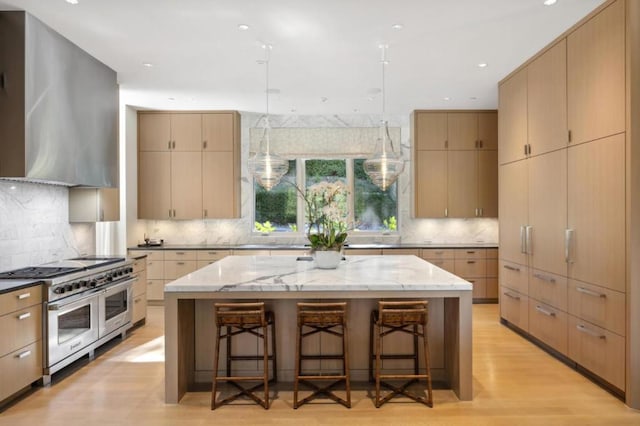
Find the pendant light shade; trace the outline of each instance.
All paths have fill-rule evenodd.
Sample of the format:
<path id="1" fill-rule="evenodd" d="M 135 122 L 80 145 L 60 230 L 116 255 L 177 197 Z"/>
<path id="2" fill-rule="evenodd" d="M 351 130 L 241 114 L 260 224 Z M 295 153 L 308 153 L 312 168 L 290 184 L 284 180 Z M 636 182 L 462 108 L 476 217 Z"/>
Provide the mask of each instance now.
<path id="1" fill-rule="evenodd" d="M 365 160 L 363 165 L 365 173 L 367 174 L 372 182 L 384 191 L 395 182 L 404 169 L 404 161 L 402 158 L 399 145 L 398 146 L 398 151 L 396 152 L 393 141 L 390 136 L 389 132 L 388 123 L 384 118 L 385 112 L 385 66 L 389 63 L 386 59 L 386 45 L 381 45 L 382 55 L 381 63 L 382 65 L 382 114 L 383 118 L 380 124 L 380 132 L 377 144 L 377 151 L 373 156 Z"/>
<path id="2" fill-rule="evenodd" d="M 271 45 L 262 45 L 265 50 L 265 60 L 260 62 L 265 64 L 266 74 L 266 110 L 264 130 L 259 146 L 258 152 L 251 156 L 248 161 L 248 167 L 250 172 L 258 183 L 268 191 L 278 184 L 284 175 L 287 173 L 289 164 L 287 160 L 279 156 L 270 150 L 270 137 L 269 108 L 269 65 Z"/>

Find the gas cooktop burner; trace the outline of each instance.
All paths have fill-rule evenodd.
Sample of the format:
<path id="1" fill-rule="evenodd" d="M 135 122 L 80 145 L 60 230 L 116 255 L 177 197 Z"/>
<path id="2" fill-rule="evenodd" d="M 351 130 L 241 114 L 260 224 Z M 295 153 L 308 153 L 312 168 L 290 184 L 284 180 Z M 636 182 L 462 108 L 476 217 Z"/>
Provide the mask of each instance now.
<path id="1" fill-rule="evenodd" d="M 57 277 L 63 275 L 82 269 L 79 267 L 27 267 L 19 269 L 0 273 L 0 279 L 41 279 Z"/>

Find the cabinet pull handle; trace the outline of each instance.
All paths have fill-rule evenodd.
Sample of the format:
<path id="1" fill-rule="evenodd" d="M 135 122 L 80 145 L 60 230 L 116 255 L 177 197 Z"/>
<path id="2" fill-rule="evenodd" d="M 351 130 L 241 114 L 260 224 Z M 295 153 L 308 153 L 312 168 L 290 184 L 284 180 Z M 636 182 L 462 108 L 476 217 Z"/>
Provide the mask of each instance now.
<path id="1" fill-rule="evenodd" d="M 140 298 L 138 298 L 134 300 L 134 304 L 135 302 L 136 304 L 141 302 L 142 299 Z"/>
<path id="2" fill-rule="evenodd" d="M 574 231 L 573 229 L 566 229 L 565 232 L 565 259 L 566 263 L 574 263 L 574 261 L 571 254 L 572 250 L 573 239 Z"/>
<path id="3" fill-rule="evenodd" d="M 537 311 L 547 316 L 554 317 L 556 317 L 556 313 L 547 310 L 538 305 L 537 304 L 536 309 Z"/>
<path id="4" fill-rule="evenodd" d="M 524 155 L 526 156 L 528 153 L 527 144 L 524 144 Z"/>
<path id="5" fill-rule="evenodd" d="M 172 149 L 175 149 L 176 147 L 176 141 L 174 140 L 172 144 Z"/>
<path id="6" fill-rule="evenodd" d="M 532 255 L 532 226 L 527 225 L 525 228 L 526 254 Z"/>
<path id="7" fill-rule="evenodd" d="M 475 208 L 475 216 L 478 217 L 479 215 L 479 209 L 477 208 Z"/>
<path id="8" fill-rule="evenodd" d="M 520 268 L 515 267 L 508 265 L 503 265 L 503 266 L 505 269 L 517 272 L 520 272 Z"/>
<path id="9" fill-rule="evenodd" d="M 444 215 L 446 217 L 448 217 L 448 208 L 445 208 Z"/>
<path id="10" fill-rule="evenodd" d="M 477 141 L 479 142 L 479 147 L 482 148 L 483 148 L 483 141 L 481 140 Z"/>
<path id="11" fill-rule="evenodd" d="M 520 249 L 522 254 L 526 254 L 526 233 L 525 228 L 527 228 L 523 225 L 521 225 L 520 228 Z"/>
<path id="12" fill-rule="evenodd" d="M 186 263 L 182 262 L 177 262 L 177 265 L 183 265 Z"/>
<path id="13" fill-rule="evenodd" d="M 474 250 L 467 250 L 466 253 L 469 254 L 474 254 L 477 252 Z"/>
<path id="14" fill-rule="evenodd" d="M 479 216 L 482 217 L 483 217 L 483 208 L 481 208 L 483 207 L 479 208 Z"/>
<path id="15" fill-rule="evenodd" d="M 448 140 L 445 140 L 444 143 L 445 148 L 448 148 Z"/>
<path id="16" fill-rule="evenodd" d="M 173 217 L 172 216 L 172 211 L 173 210 L 169 209 L 168 214 L 169 218 Z"/>
<path id="17" fill-rule="evenodd" d="M 208 210 L 206 209 L 204 209 L 204 217 L 206 218 L 208 215 Z"/>
<path id="18" fill-rule="evenodd" d="M 31 313 L 30 312 L 26 312 L 17 316 L 18 321 L 19 320 L 23 320 L 28 318 L 31 317 Z"/>
<path id="19" fill-rule="evenodd" d="M 533 275 L 534 277 L 546 282 L 555 284 L 556 283 L 556 279 L 552 277 L 544 275 L 538 273 L 534 273 Z"/>
<path id="20" fill-rule="evenodd" d="M 21 359 L 25 358 L 31 355 L 31 350 L 28 350 L 16 355 L 16 358 Z"/>
<path id="21" fill-rule="evenodd" d="M 582 324 L 580 324 L 576 326 L 577 330 L 584 333 L 597 338 L 604 340 L 606 340 L 606 335 L 601 334 L 589 329 Z"/>
<path id="22" fill-rule="evenodd" d="M 568 142 L 570 143 L 572 140 L 572 134 L 571 130 L 568 130 Z"/>
<path id="23" fill-rule="evenodd" d="M 29 298 L 31 296 L 30 292 L 26 292 L 28 293 L 24 293 L 17 295 L 18 300 L 23 300 Z"/>
<path id="24" fill-rule="evenodd" d="M 471 260 L 467 260 L 467 264 L 475 264 L 476 262 L 477 261 Z"/>
<path id="25" fill-rule="evenodd" d="M 509 292 L 505 292 L 503 293 L 506 297 L 507 296 L 515 300 L 520 300 L 520 297 L 516 295 L 512 294 Z"/>
<path id="26" fill-rule="evenodd" d="M 440 255 L 444 253 L 443 251 L 435 251 L 435 255 L 436 254 Z"/>
<path id="27" fill-rule="evenodd" d="M 168 144 L 168 149 L 171 150 L 171 142 L 169 139 Z"/>
<path id="28" fill-rule="evenodd" d="M 175 252 L 176 255 L 183 255 L 186 253 L 184 252 Z"/>
<path id="29" fill-rule="evenodd" d="M 588 289 L 583 287 L 576 287 L 576 291 L 591 296 L 602 298 L 606 298 L 608 296 L 607 295 L 603 293 L 599 293 Z"/>
<path id="30" fill-rule="evenodd" d="M 203 141 L 203 149 L 206 149 L 207 147 L 207 141 L 205 141 L 207 140 Z"/>

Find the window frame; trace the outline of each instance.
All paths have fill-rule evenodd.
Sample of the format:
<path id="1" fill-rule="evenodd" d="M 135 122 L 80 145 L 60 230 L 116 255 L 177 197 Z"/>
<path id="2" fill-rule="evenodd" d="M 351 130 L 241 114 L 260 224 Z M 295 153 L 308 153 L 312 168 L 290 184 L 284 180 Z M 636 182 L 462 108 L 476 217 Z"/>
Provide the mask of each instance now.
<path id="1" fill-rule="evenodd" d="M 296 164 L 296 184 L 302 191 L 306 193 L 306 161 L 313 160 L 341 160 L 345 162 L 346 185 L 348 189 L 347 202 L 350 208 L 348 210 L 348 224 L 355 224 L 355 177 L 354 162 L 360 158 L 343 157 L 301 157 L 291 158 L 288 160 L 294 160 Z M 251 223 L 253 235 L 263 235 L 289 237 L 306 237 L 306 233 L 304 232 L 306 219 L 304 202 L 301 197 L 297 193 L 296 223 L 297 231 L 260 232 L 255 229 L 256 215 L 256 194 L 255 190 L 256 180 L 252 177 L 253 207 L 253 219 Z M 349 232 L 362 236 L 399 235 L 400 231 L 399 208 L 399 196 L 396 200 L 396 215 L 397 225 L 396 230 L 379 230 L 375 231 L 369 230 L 365 230 L 349 229 Z M 396 194 L 397 192 L 398 180 L 392 184 L 396 186 Z"/>

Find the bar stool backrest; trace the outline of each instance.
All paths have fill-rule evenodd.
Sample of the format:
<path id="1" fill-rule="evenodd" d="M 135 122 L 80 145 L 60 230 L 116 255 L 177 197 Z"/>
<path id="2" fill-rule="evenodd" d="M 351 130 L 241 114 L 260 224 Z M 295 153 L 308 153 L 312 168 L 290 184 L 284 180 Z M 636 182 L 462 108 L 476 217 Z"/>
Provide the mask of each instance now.
<path id="1" fill-rule="evenodd" d="M 298 314 L 298 321 L 299 325 L 303 324 L 308 325 L 324 326 L 337 325 L 346 325 L 346 312 L 347 302 L 326 303 L 313 303 L 301 302 L 297 304 Z"/>
<path id="2" fill-rule="evenodd" d="M 216 320 L 217 324 L 221 326 L 251 327 L 260 326 L 266 326 L 265 309 L 264 302 L 258 302 L 256 303 L 218 303 L 214 304 Z"/>
<path id="3" fill-rule="evenodd" d="M 394 326 L 416 324 L 428 324 L 428 301 L 379 301 L 379 324 Z"/>

